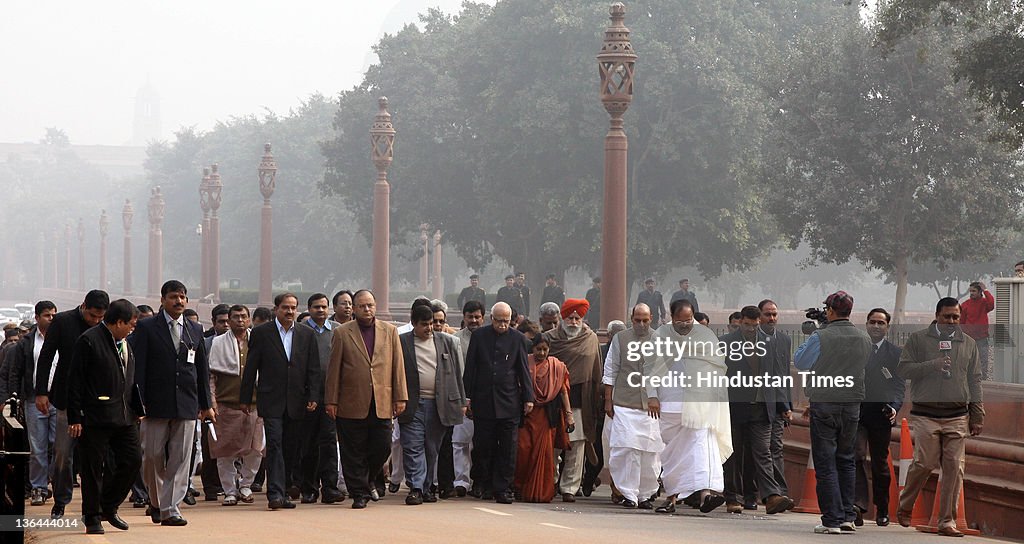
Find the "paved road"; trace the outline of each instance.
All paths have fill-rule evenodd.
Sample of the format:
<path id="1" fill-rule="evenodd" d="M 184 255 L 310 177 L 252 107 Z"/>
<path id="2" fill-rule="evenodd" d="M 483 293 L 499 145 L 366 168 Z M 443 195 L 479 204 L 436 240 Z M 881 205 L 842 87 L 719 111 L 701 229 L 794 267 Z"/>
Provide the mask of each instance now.
<path id="1" fill-rule="evenodd" d="M 707 515 L 685 508 L 675 515 L 658 515 L 650 511 L 625 510 L 596 495 L 572 503 L 501 505 L 467 497 L 413 507 L 403 505 L 404 494 L 391 495 L 361 511 L 350 509 L 351 500 L 339 505 L 301 505 L 293 511 L 267 511 L 265 494 L 257 494 L 257 504 L 222 507 L 219 502 L 200 502 L 194 507 L 184 507 L 183 515 L 190 521 L 186 528 L 153 526 L 142 509 L 123 508 L 122 514 L 132 527 L 125 533 L 107 526 L 107 535 L 86 537 L 80 532 L 36 532 L 30 539 L 35 544 L 90 541 L 99 543 L 148 544 L 194 542 L 204 544 L 228 543 L 232 544 L 283 541 L 315 543 L 357 539 L 364 542 L 452 543 L 501 542 L 563 543 L 692 542 L 748 544 L 768 541 L 795 544 L 833 539 L 848 541 L 899 543 L 935 543 L 939 537 L 892 525 L 881 529 L 869 521 L 853 536 L 814 535 L 812 529 L 819 519 L 815 515 L 787 513 L 774 516 L 717 512 Z M 40 516 L 49 512 L 49 504 L 43 507 L 28 507 L 28 515 Z M 80 512 L 75 502 L 67 510 L 72 517 Z M 970 536 L 971 541 L 998 542 Z"/>

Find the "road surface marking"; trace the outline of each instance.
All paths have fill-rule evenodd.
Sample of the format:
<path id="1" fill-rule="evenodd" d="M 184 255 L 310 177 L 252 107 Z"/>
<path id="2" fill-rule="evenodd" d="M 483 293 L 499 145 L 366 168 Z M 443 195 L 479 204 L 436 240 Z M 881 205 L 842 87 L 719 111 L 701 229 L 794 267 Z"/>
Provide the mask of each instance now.
<path id="1" fill-rule="evenodd" d="M 545 526 L 556 528 L 571 530 L 575 530 L 573 528 L 560 525 L 551 523 L 540 523 L 540 525 Z"/>
<path id="2" fill-rule="evenodd" d="M 488 513 L 501 516 L 512 516 L 512 514 L 495 510 L 490 509 L 481 507 L 473 507 L 477 510 Z"/>

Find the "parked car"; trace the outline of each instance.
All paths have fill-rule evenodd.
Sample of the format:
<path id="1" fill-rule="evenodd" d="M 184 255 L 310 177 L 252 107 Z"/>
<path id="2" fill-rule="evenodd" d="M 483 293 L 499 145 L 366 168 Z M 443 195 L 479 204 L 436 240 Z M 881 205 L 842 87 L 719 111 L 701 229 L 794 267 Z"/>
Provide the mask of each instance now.
<path id="1" fill-rule="evenodd" d="M 0 326 L 3 326 L 9 323 L 19 324 L 23 319 L 20 311 L 14 308 L 0 308 Z"/>
<path id="2" fill-rule="evenodd" d="M 32 304 L 24 303 L 14 304 L 14 308 L 18 310 L 21 314 L 23 320 L 31 320 L 34 316 L 34 307 Z"/>

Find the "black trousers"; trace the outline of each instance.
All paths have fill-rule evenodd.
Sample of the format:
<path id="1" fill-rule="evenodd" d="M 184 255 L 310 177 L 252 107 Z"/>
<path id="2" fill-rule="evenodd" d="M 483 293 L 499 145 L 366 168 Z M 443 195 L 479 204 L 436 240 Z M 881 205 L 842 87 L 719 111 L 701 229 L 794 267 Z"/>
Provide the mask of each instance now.
<path id="1" fill-rule="evenodd" d="M 300 488 L 302 493 L 315 496 L 320 492 L 335 495 L 339 493 L 338 484 L 338 442 L 335 421 L 328 416 L 323 406 L 318 405 L 315 411 L 307 413 L 303 423 L 302 436 L 298 437 L 303 441 L 301 455 L 301 483 Z"/>
<path id="2" fill-rule="evenodd" d="M 753 477 L 757 483 L 758 494 L 762 500 L 776 494 L 781 494 L 781 490 L 774 478 L 774 464 L 770 453 L 771 423 L 762 405 L 750 405 L 738 410 L 732 421 L 732 438 L 734 451 L 743 452 L 743 448 L 748 448 L 752 457 Z M 725 478 L 725 495 L 728 502 L 744 502 L 744 454 L 732 455 L 724 464 Z"/>
<path id="3" fill-rule="evenodd" d="M 337 432 L 340 442 L 343 475 L 350 495 L 354 498 L 369 498 L 371 479 L 376 479 L 390 454 L 392 421 L 388 419 L 377 418 L 375 404 L 372 400 L 367 418 L 358 419 L 336 418 Z"/>
<path id="4" fill-rule="evenodd" d="M 473 474 L 474 486 L 497 495 L 508 491 L 513 481 L 516 461 L 519 418 L 511 419 L 482 419 L 478 417 L 474 419 L 473 454 Z"/>
<path id="5" fill-rule="evenodd" d="M 453 448 L 452 443 L 453 427 L 448 427 L 442 439 L 438 455 L 437 474 L 437 483 L 438 491 L 449 491 L 454 489 L 455 474 Z"/>
<path id="6" fill-rule="evenodd" d="M 135 424 L 124 426 L 113 426 L 83 425 L 83 433 L 79 439 L 78 446 L 82 459 L 80 471 L 82 478 L 81 488 L 83 517 L 88 518 L 106 514 L 116 513 L 130 490 L 139 472 L 142 462 L 142 453 L 138 429 Z M 114 463 L 108 462 L 112 455 Z"/>
<path id="7" fill-rule="evenodd" d="M 874 405 L 864 404 L 862 408 L 861 418 L 858 428 L 856 448 L 857 461 L 856 466 L 855 505 L 865 512 L 869 503 L 868 488 L 868 469 L 871 474 L 871 496 L 879 514 L 889 514 L 889 490 L 891 483 L 891 477 L 888 466 L 889 449 L 892 424 L 881 412 L 881 407 L 877 408 L 878 414 L 873 413 Z M 867 454 L 870 454 L 870 461 L 866 460 Z"/>
<path id="8" fill-rule="evenodd" d="M 582 482 L 583 488 L 592 488 L 604 466 L 603 453 L 603 447 L 602 440 L 598 439 L 593 445 L 597 459 L 597 464 L 591 464 L 588 459 L 585 463 L 584 472 Z M 596 418 L 596 436 L 601 437 L 603 432 L 604 416 Z"/>

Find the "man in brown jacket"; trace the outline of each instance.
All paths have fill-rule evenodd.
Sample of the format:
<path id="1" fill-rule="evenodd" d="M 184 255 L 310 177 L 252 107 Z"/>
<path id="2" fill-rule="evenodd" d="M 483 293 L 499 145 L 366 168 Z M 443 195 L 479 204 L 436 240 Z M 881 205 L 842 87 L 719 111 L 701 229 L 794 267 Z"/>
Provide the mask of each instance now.
<path id="1" fill-rule="evenodd" d="M 966 438 L 981 434 L 985 414 L 982 400 L 981 373 L 978 350 L 975 341 L 960 329 L 961 308 L 956 298 L 947 297 L 938 301 L 936 308 L 936 321 L 925 329 L 912 334 L 905 343 L 897 370 L 898 376 L 911 380 L 912 405 L 911 414 L 914 437 L 914 455 L 896 517 L 903 527 L 910 526 L 913 506 L 934 468 L 941 466 L 942 475 L 939 506 L 938 533 L 944 536 L 964 536 L 956 527 L 955 512 L 963 482 Z"/>
<path id="2" fill-rule="evenodd" d="M 370 498 L 370 477 L 380 471 L 390 452 L 391 420 L 404 412 L 408 399 L 401 344 L 395 326 L 375 319 L 375 297 L 369 290 L 360 290 L 354 294 L 354 320 L 337 327 L 332 336 L 331 353 L 326 383 L 325 401 L 327 414 L 336 420 L 341 449 L 342 469 L 348 489 L 354 500 L 352 508 L 357 509 L 365 508 Z"/>

